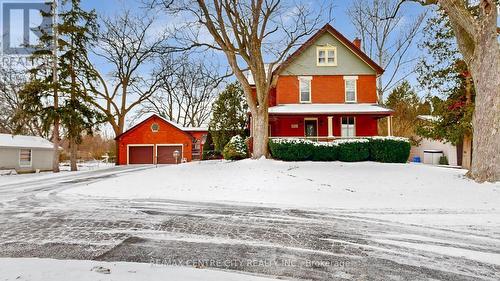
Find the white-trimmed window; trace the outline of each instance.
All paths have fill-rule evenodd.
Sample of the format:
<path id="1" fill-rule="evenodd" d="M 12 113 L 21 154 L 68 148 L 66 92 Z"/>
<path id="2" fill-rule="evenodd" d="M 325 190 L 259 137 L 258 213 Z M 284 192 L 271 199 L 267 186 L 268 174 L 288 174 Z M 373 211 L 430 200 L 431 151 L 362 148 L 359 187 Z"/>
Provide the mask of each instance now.
<path id="1" fill-rule="evenodd" d="M 344 76 L 345 84 L 345 102 L 348 103 L 353 103 L 357 101 L 357 81 L 358 77 L 356 76 Z"/>
<path id="2" fill-rule="evenodd" d="M 355 137 L 356 133 L 355 132 L 355 117 L 349 116 L 343 116 L 341 119 L 341 136 L 344 137 Z"/>
<path id="3" fill-rule="evenodd" d="M 322 47 L 317 47 L 317 66 L 336 66 L 337 64 L 337 48 L 335 47 L 329 46 L 326 46 Z"/>
<path id="4" fill-rule="evenodd" d="M 310 103 L 311 101 L 311 84 L 312 76 L 303 76 L 299 77 L 299 99 L 301 103 Z"/>
<path id="5" fill-rule="evenodd" d="M 32 150 L 30 149 L 20 149 L 19 154 L 19 166 L 22 167 L 31 167 L 32 165 Z"/>

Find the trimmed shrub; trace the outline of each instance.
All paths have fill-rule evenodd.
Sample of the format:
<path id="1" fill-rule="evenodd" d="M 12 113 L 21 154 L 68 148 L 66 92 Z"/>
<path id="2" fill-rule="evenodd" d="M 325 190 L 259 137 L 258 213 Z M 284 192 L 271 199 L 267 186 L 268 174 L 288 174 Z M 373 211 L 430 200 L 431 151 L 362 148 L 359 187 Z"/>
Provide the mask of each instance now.
<path id="1" fill-rule="evenodd" d="M 247 158 L 247 147 L 244 140 L 240 135 L 235 135 L 237 136 L 232 137 L 230 141 L 226 144 L 222 153 L 224 159 L 231 160 L 238 160 L 242 159 Z"/>
<path id="2" fill-rule="evenodd" d="M 271 154 L 274 158 L 286 161 L 303 161 L 308 160 L 311 158 L 313 151 L 313 145 L 311 141 L 298 139 L 277 139 L 269 141 L 269 146 Z"/>
<path id="3" fill-rule="evenodd" d="M 449 165 L 449 164 L 448 160 L 446 156 L 441 156 L 439 160 L 439 164 L 442 165 Z"/>
<path id="4" fill-rule="evenodd" d="M 316 161 L 334 161 L 338 160 L 346 162 L 353 162 L 370 160 L 374 161 L 392 163 L 405 163 L 409 157 L 410 149 L 410 143 L 408 139 L 395 137 L 374 137 L 372 138 L 346 139 L 341 139 L 330 142 L 316 142 L 308 140 L 298 139 L 273 139 L 269 141 L 269 146 L 271 154 L 273 158 L 287 161 L 305 161 L 309 160 Z"/>
<path id="5" fill-rule="evenodd" d="M 365 139 L 348 139 L 344 140 L 339 140 L 335 142 L 338 144 L 338 160 L 345 162 L 356 162 L 369 160 L 370 156 L 370 151 L 369 140 Z"/>
<path id="6" fill-rule="evenodd" d="M 205 160 L 215 160 L 222 159 L 223 157 L 221 152 L 220 151 L 212 150 L 204 151 L 206 150 L 203 151 L 202 159 Z"/>
<path id="7" fill-rule="evenodd" d="M 409 157 L 410 153 L 411 146 L 409 141 L 407 138 L 391 137 L 371 137 L 370 140 L 370 160 L 379 162 L 392 163 L 406 163 Z"/>
<path id="8" fill-rule="evenodd" d="M 315 143 L 311 146 L 313 146 L 311 160 L 314 161 L 334 161 L 338 160 L 338 150 L 339 152 L 338 146 L 334 143 Z"/>

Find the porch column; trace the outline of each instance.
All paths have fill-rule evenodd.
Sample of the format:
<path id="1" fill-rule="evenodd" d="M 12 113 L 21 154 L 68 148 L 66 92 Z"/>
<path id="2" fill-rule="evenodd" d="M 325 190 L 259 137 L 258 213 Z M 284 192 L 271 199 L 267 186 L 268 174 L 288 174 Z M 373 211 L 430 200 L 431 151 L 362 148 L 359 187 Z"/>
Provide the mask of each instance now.
<path id="1" fill-rule="evenodd" d="M 387 119 L 387 132 L 388 132 L 387 134 L 388 136 L 392 136 L 393 135 L 392 128 L 392 116 L 388 116 Z"/>
<path id="2" fill-rule="evenodd" d="M 328 137 L 333 137 L 333 116 L 329 116 L 327 117 L 328 119 Z"/>

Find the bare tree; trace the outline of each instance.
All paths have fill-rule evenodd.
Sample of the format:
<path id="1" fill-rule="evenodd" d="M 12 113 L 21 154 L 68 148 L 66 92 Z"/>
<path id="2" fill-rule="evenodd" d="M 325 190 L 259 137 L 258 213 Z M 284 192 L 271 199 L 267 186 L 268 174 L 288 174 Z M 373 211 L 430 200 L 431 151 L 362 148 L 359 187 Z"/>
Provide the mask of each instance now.
<path id="1" fill-rule="evenodd" d="M 377 90 L 379 103 L 383 102 L 384 94 L 405 79 L 414 72 L 413 64 L 418 57 L 411 55 L 410 48 L 414 43 L 417 34 L 421 29 L 425 17 L 425 13 L 419 15 L 414 19 L 407 22 L 407 18 L 397 12 L 399 0 L 357 0 L 352 2 L 349 13 L 352 22 L 361 38 L 363 51 L 373 59 L 386 70 L 384 74 L 377 79 Z"/>
<path id="2" fill-rule="evenodd" d="M 18 112 L 22 107 L 21 101 L 18 94 L 27 82 L 28 78 L 26 67 L 22 64 L 15 64 L 6 62 L 0 69 L 0 133 L 7 133 L 11 134 L 16 133 L 48 137 L 42 128 L 39 118 L 35 117 L 19 116 Z"/>
<path id="3" fill-rule="evenodd" d="M 423 5 L 437 5 L 444 10 L 448 17 L 456 37 L 458 47 L 471 73 L 474 83 L 476 95 L 475 100 L 475 107 L 473 119 L 473 146 L 472 163 L 469 176 L 479 182 L 500 180 L 500 96 L 499 92 L 500 86 L 500 48 L 499 39 L 500 29 L 497 25 L 498 13 L 500 5 L 498 0 L 485 0 L 473 1 L 455 0 L 399 0 L 398 9 L 404 2 L 417 2 Z M 395 15 L 390 15 L 389 18 Z"/>
<path id="4" fill-rule="evenodd" d="M 173 55 L 166 55 L 161 60 L 161 65 L 163 81 L 162 85 L 158 91 L 149 98 L 143 105 L 137 116 L 138 117 L 148 113 L 155 113 L 161 116 L 184 126 L 199 126 L 207 123 L 211 113 L 211 106 L 215 99 L 221 84 L 229 74 L 219 74 L 218 67 L 212 66 L 205 61 L 191 61 L 187 55 L 174 58 Z"/>
<path id="5" fill-rule="evenodd" d="M 112 19 L 108 18 L 102 20 L 103 28 L 99 35 L 99 41 L 93 53 L 105 62 L 107 67 L 111 67 L 111 71 L 107 73 L 96 68 L 89 74 L 88 81 L 91 91 L 98 97 L 92 102 L 107 118 L 107 122 L 111 125 L 116 137 L 124 131 L 126 116 L 136 107 L 150 98 L 162 86 L 162 75 L 160 70 L 150 67 L 166 37 L 164 31 L 155 35 L 154 19 L 150 17 L 133 15 L 130 11 L 126 11 Z"/>
<path id="6" fill-rule="evenodd" d="M 186 13 L 192 21 L 176 30 L 182 44 L 179 48 L 205 47 L 223 52 L 229 65 L 243 88 L 252 117 L 253 135 L 253 159 L 268 155 L 268 97 L 269 91 L 277 79 L 275 69 L 287 56 L 291 50 L 300 43 L 302 39 L 316 30 L 320 21 L 320 14 L 325 12 L 321 8 L 313 10 L 309 3 L 303 3 L 287 5 L 279 0 L 250 0 L 181 0 L 177 1 L 165 0 L 149 0 L 153 7 L 158 4 L 163 6 L 167 11 L 175 14 Z M 255 82 L 253 87 L 249 82 L 249 77 L 245 74 L 245 70 L 249 70 Z M 200 35 L 205 35 L 207 31 L 211 40 L 203 40 Z M 269 64 L 265 64 L 265 57 Z"/>

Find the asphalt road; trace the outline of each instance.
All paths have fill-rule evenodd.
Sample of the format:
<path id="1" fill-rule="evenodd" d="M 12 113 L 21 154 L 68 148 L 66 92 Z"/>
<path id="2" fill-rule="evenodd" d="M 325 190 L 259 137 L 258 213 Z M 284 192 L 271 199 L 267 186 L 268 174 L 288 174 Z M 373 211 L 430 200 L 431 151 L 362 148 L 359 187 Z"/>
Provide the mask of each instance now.
<path id="1" fill-rule="evenodd" d="M 429 227 L 370 218 L 362 213 L 388 212 L 398 213 L 394 210 L 363 210 L 355 213 L 345 210 L 326 212 L 247 206 L 243 206 L 162 200 L 125 200 L 63 195 L 62 190 L 110 177 L 116 177 L 150 167 L 122 167 L 83 173 L 74 176 L 63 175 L 45 180 L 30 180 L 20 184 L 0 184 L 0 257 L 38 257 L 64 259 L 88 259 L 108 261 L 129 261 L 150 263 L 154 266 L 176 265 L 227 269 L 276 276 L 289 280 L 500 280 L 500 266 L 483 261 L 500 256 L 500 232 L 495 235 L 436 227 Z M 478 259 L 463 258 L 460 253 L 473 253 Z M 454 255 L 439 254 L 440 248 Z M 443 210 L 421 210 L 427 214 Z M 393 237 L 384 240 L 379 237 Z"/>

